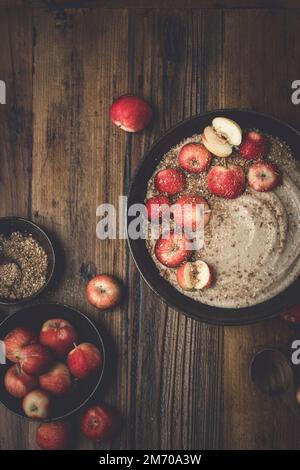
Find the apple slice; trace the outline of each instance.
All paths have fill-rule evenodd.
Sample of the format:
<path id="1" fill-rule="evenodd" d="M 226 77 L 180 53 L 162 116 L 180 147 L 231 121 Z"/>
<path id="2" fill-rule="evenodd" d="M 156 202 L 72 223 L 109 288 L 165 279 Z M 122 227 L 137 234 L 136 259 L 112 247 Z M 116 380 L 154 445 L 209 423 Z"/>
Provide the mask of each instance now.
<path id="1" fill-rule="evenodd" d="M 177 281 L 180 287 L 184 290 L 193 290 L 194 286 L 192 281 L 191 270 L 191 262 L 187 262 L 182 265 L 178 268 L 176 276 L 177 276 Z"/>
<path id="2" fill-rule="evenodd" d="M 234 121 L 230 119 L 223 117 L 217 117 L 212 120 L 212 125 L 217 134 L 225 138 L 231 146 L 240 146 L 242 139 L 242 130 L 238 124 Z"/>
<path id="3" fill-rule="evenodd" d="M 204 261 L 199 260 L 194 262 L 188 262 L 179 267 L 177 271 L 177 281 L 180 287 L 184 290 L 201 290 L 205 288 L 209 288 L 212 284 L 213 280 L 213 272 L 211 267 L 207 265 Z"/>
<path id="4" fill-rule="evenodd" d="M 232 154 L 232 147 L 225 138 L 217 134 L 217 132 L 211 126 L 207 126 L 204 130 L 202 136 L 202 141 L 205 147 L 213 154 L 219 157 L 225 158 Z"/>
<path id="5" fill-rule="evenodd" d="M 212 283 L 213 279 L 213 275 L 212 270 L 204 261 L 199 260 L 194 263 L 193 262 L 192 270 L 192 274 L 194 286 L 195 289 L 198 290 L 210 287 Z"/>

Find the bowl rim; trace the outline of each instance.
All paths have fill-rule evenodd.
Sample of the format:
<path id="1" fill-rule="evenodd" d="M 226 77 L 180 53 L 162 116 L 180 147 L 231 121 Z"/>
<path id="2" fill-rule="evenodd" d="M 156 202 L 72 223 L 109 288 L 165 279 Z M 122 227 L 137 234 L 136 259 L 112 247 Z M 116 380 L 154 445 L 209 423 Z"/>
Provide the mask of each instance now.
<path id="1" fill-rule="evenodd" d="M 279 316 L 282 311 L 275 308 L 273 312 L 262 313 L 252 318 L 245 318 L 242 312 L 249 312 L 258 308 L 262 309 L 264 305 L 282 295 L 299 281 L 299 277 L 289 286 L 277 295 L 263 302 L 248 307 L 236 308 L 231 308 L 217 307 L 202 303 L 188 297 L 181 293 L 158 273 L 157 269 L 157 275 L 163 283 L 167 283 L 177 295 L 184 297 L 190 303 L 198 304 L 204 314 L 196 314 L 187 309 L 180 307 L 171 299 L 165 297 L 158 288 L 153 286 L 151 280 L 145 271 L 143 263 L 140 262 L 139 257 L 135 250 L 135 244 L 137 240 L 132 240 L 128 235 L 128 225 L 131 219 L 126 211 L 126 238 L 130 253 L 141 276 L 145 282 L 156 295 L 170 307 L 186 316 L 198 321 L 208 324 L 219 326 L 237 326 L 248 325 L 256 323 Z M 138 177 L 144 166 L 145 162 L 160 144 L 165 139 L 175 131 L 190 122 L 204 117 L 215 116 L 217 112 L 223 115 L 226 113 L 240 113 L 245 115 L 250 114 L 274 122 L 279 126 L 285 128 L 298 137 L 300 143 L 300 132 L 292 126 L 277 118 L 269 114 L 260 112 L 245 108 L 219 108 L 193 115 L 188 118 L 181 121 L 175 125 L 153 142 L 149 149 L 145 152 L 141 161 L 137 166 L 133 177 L 129 186 L 128 195 L 128 206 L 132 197 L 132 193 L 137 183 Z M 210 318 L 208 312 L 213 310 L 222 313 L 232 311 L 239 312 L 240 319 L 232 319 Z M 295 305 L 295 301 L 290 302 L 286 298 L 285 307 L 289 308 Z M 149 259 L 154 263 L 150 254 Z M 161 157 L 157 163 L 161 160 Z"/>
<path id="2" fill-rule="evenodd" d="M 20 305 L 24 304 L 27 302 L 31 301 L 36 298 L 45 291 L 51 282 L 55 271 L 56 263 L 56 256 L 53 244 L 51 240 L 45 231 L 40 226 L 28 219 L 22 217 L 16 216 L 7 216 L 3 217 L 0 217 L 0 224 L 4 221 L 12 222 L 15 221 L 20 221 L 32 227 L 40 233 L 47 243 L 50 249 L 52 258 L 52 265 L 51 269 L 48 274 L 47 279 L 44 285 L 35 293 L 28 297 L 22 299 L 10 300 L 6 300 L 0 297 L 0 305 L 5 307 Z"/>
<path id="3" fill-rule="evenodd" d="M 47 423 L 54 422 L 60 420 L 64 420 L 70 417 L 81 410 L 95 395 L 100 386 L 104 376 L 104 371 L 106 367 L 106 351 L 103 339 L 101 334 L 97 327 L 91 319 L 85 314 L 80 310 L 74 307 L 64 303 L 54 302 L 50 302 L 48 303 L 39 303 L 29 306 L 24 307 L 19 309 L 15 312 L 11 314 L 6 316 L 0 324 L 0 328 L 12 317 L 20 313 L 24 310 L 28 310 L 31 308 L 41 307 L 41 308 L 45 307 L 50 308 L 54 306 L 58 307 L 62 307 L 70 311 L 74 311 L 87 321 L 92 326 L 96 333 L 99 339 L 101 345 L 103 358 L 103 362 L 101 372 L 98 379 L 96 384 L 92 391 L 86 399 L 79 405 L 75 408 L 64 415 L 58 417 L 52 418 L 51 417 L 44 419 L 38 420 L 19 413 L 13 410 L 6 405 L 2 400 L 1 395 L 0 396 L 0 403 L 8 410 L 13 414 L 26 420 L 31 422 L 40 423 Z"/>

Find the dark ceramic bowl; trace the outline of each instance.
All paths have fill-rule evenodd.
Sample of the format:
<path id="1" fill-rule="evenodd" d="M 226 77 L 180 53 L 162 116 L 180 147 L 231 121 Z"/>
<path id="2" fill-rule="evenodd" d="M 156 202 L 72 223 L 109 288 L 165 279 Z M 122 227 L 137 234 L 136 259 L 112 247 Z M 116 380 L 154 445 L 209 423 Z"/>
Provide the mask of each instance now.
<path id="1" fill-rule="evenodd" d="M 269 300 L 251 307 L 237 309 L 231 308 L 219 308 L 206 305 L 196 301 L 184 295 L 174 288 L 171 284 L 161 277 L 146 247 L 145 241 L 141 239 L 133 240 L 128 238 L 129 247 L 134 260 L 142 276 L 148 285 L 165 301 L 173 308 L 195 319 L 209 323 L 221 325 L 237 325 L 248 324 L 276 316 L 299 301 L 300 277 L 283 292 Z M 288 125 L 270 116 L 251 111 L 232 109 L 223 109 L 204 113 L 191 118 L 177 125 L 155 143 L 145 156 L 132 182 L 129 192 L 128 207 L 134 204 L 143 204 L 146 196 L 147 183 L 154 172 L 160 160 L 169 149 L 179 143 L 184 139 L 202 131 L 207 126 L 211 124 L 213 118 L 217 116 L 225 116 L 238 122 L 242 128 L 258 128 L 263 132 L 270 134 L 287 142 L 290 146 L 296 158 L 300 159 L 300 133 Z M 127 221 L 127 226 L 133 218 L 128 216 Z"/>
<path id="2" fill-rule="evenodd" d="M 39 295 L 47 288 L 51 281 L 54 273 L 55 265 L 55 254 L 52 243 L 46 233 L 38 226 L 29 220 L 18 217 L 2 217 L 0 220 L 0 234 L 4 234 L 6 236 L 10 236 L 12 233 L 17 231 L 25 235 L 31 234 L 34 238 L 46 252 L 48 259 L 48 266 L 46 282 L 43 287 L 34 294 L 23 299 L 13 300 L 4 299 L 0 297 L 0 305 L 4 305 L 6 306 L 22 304 L 34 299 Z"/>
<path id="3" fill-rule="evenodd" d="M 41 421 L 48 422 L 65 418 L 80 410 L 95 394 L 99 388 L 103 375 L 105 363 L 105 350 L 101 335 L 95 325 L 81 312 L 69 306 L 58 304 L 37 304 L 37 305 L 24 308 L 9 316 L 0 324 L 0 340 L 3 340 L 10 331 L 17 327 L 25 327 L 35 331 L 38 336 L 42 324 L 46 321 L 52 318 L 61 318 L 69 321 L 77 331 L 79 336 L 78 343 L 87 342 L 94 344 L 102 353 L 103 361 L 103 366 L 94 376 L 88 379 L 74 382 L 72 393 L 66 397 L 58 398 L 54 398 L 52 413 L 49 419 Z M 19 416 L 27 418 L 22 409 L 22 400 L 12 397 L 6 390 L 4 386 L 4 377 L 6 372 L 13 363 L 9 362 L 4 365 L 0 365 L 0 401 L 11 411 Z"/>

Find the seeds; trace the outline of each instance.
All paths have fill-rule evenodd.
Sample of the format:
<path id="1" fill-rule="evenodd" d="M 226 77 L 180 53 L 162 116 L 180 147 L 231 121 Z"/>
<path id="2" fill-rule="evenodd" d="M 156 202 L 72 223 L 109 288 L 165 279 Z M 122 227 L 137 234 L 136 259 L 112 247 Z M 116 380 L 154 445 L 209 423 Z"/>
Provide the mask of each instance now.
<path id="1" fill-rule="evenodd" d="M 48 258 L 45 251 L 31 235 L 24 235 L 19 232 L 14 232 L 7 239 L 4 235 L 0 235 L 0 241 L 2 248 L 1 255 L 16 262 L 0 265 L 0 298 L 10 300 L 23 299 L 29 297 L 37 292 L 45 285 L 46 281 L 48 265 Z M 19 277 L 21 269 L 21 279 Z"/>

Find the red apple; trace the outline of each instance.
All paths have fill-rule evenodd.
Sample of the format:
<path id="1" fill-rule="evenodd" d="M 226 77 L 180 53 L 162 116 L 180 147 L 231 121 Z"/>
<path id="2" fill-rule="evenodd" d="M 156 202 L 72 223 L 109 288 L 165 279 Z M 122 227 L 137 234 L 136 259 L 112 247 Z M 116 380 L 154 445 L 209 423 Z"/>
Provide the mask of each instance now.
<path id="1" fill-rule="evenodd" d="M 122 296 L 122 289 L 120 284 L 113 276 L 102 274 L 104 275 L 99 275 L 90 280 L 87 286 L 86 292 L 87 298 L 90 303 L 96 307 L 100 309 L 107 309 L 115 307 L 120 301 Z"/>
<path id="2" fill-rule="evenodd" d="M 296 389 L 296 400 L 299 405 L 300 405 L 300 387 L 298 384 L 298 387 Z"/>
<path id="3" fill-rule="evenodd" d="M 38 375 L 42 374 L 48 370 L 51 366 L 53 362 L 49 351 L 43 346 L 39 344 L 33 344 L 24 347 L 20 353 L 20 364 L 24 372 L 30 375 Z"/>
<path id="4" fill-rule="evenodd" d="M 144 129 L 148 125 L 151 120 L 152 116 L 152 110 L 150 106 L 147 102 L 140 98 L 136 96 L 132 95 L 124 95 L 115 100 L 110 109 L 110 118 L 113 123 L 120 128 L 125 131 L 134 133 Z"/>
<path id="5" fill-rule="evenodd" d="M 116 413 L 110 409 L 106 407 L 102 406 L 95 406 L 85 411 L 82 417 L 80 426 L 82 432 L 88 439 L 93 440 L 99 440 L 112 438 L 120 429 L 120 420 Z"/>
<path id="6" fill-rule="evenodd" d="M 216 165 L 212 167 L 208 173 L 207 180 L 208 188 L 214 195 L 228 199 L 233 199 L 239 197 L 243 193 L 245 185 L 245 177 L 244 172 L 241 166 L 231 164 L 226 167 L 222 165 Z"/>
<path id="7" fill-rule="evenodd" d="M 25 373 L 21 368 L 19 364 L 15 364 L 9 368 L 5 375 L 4 380 L 4 384 L 6 389 L 8 393 L 16 398 L 23 398 L 31 391 L 36 388 L 38 383 L 36 378 Z"/>
<path id="8" fill-rule="evenodd" d="M 73 348 L 73 344 L 76 343 L 78 338 L 75 330 L 69 322 L 63 319 L 58 318 L 54 318 L 49 320 L 44 323 L 41 329 L 40 336 L 40 343 L 45 346 L 49 348 L 56 356 L 61 358 L 66 356 L 71 349 Z"/>
<path id="9" fill-rule="evenodd" d="M 283 319 L 292 324 L 299 324 L 300 322 L 300 304 L 297 304 L 295 305 L 287 311 L 285 312 L 281 315 Z"/>
<path id="10" fill-rule="evenodd" d="M 39 383 L 41 388 L 55 395 L 59 396 L 63 396 L 69 393 L 71 389 L 72 385 L 70 372 L 66 365 L 62 363 L 55 363 L 49 371 L 39 377 Z"/>
<path id="11" fill-rule="evenodd" d="M 49 413 L 51 404 L 51 400 L 50 396 L 47 392 L 40 390 L 34 390 L 27 394 L 23 400 L 23 405 L 22 403 L 24 413 L 29 417 L 33 419 L 46 419 L 49 417 Z"/>
<path id="12" fill-rule="evenodd" d="M 26 346 L 31 344 L 36 343 L 37 339 L 35 334 L 31 330 L 24 328 L 16 328 L 8 333 L 4 339 L 6 354 L 7 359 L 13 362 L 18 362 L 20 358 L 20 353 L 22 348 Z"/>
<path id="13" fill-rule="evenodd" d="M 83 379 L 90 376 L 94 373 L 101 368 L 103 362 L 102 355 L 98 349 L 93 344 L 87 343 L 83 343 L 74 348 L 68 355 L 67 362 L 69 369 L 73 376 L 79 379 Z"/>
<path id="14" fill-rule="evenodd" d="M 46 450 L 62 450 L 66 448 L 70 442 L 72 433 L 70 423 L 65 421 L 57 421 L 50 423 L 44 423 L 39 426 L 37 430 L 36 436 L 36 440 L 37 444 L 41 449 Z"/>

